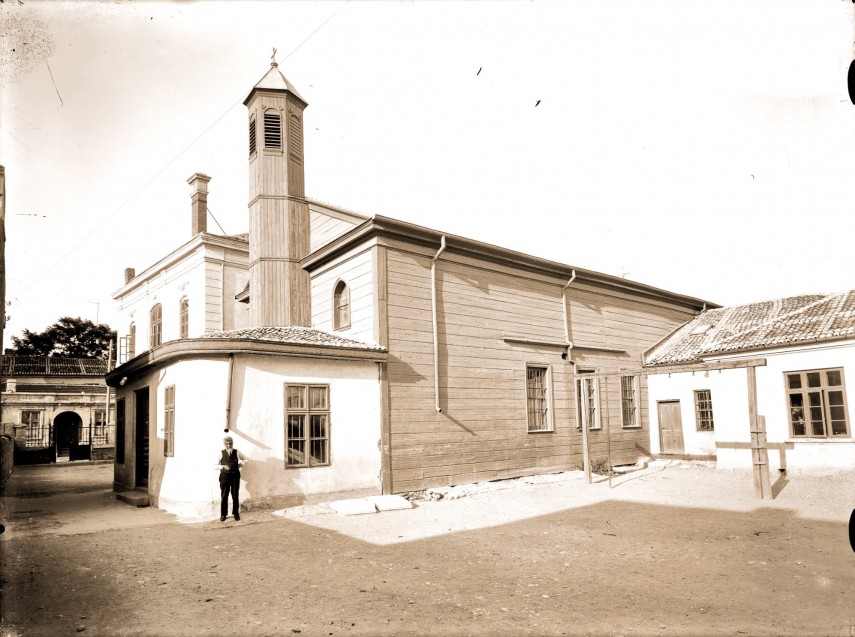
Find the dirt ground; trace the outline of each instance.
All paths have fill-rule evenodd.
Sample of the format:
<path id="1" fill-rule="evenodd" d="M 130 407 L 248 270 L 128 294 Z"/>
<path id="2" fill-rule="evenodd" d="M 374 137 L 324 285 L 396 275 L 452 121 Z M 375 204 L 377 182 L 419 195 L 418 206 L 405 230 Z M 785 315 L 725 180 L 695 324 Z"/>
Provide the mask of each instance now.
<path id="1" fill-rule="evenodd" d="M 645 469 L 608 480 L 597 475 L 589 485 L 580 471 L 441 491 L 443 499 L 416 502 L 413 509 L 343 517 L 326 506 L 299 507 L 278 512 L 252 510 L 239 521 L 182 521 L 155 509 L 138 509 L 116 501 L 110 491 L 111 465 L 17 467 L 3 506 L 1 635 L 303 635 L 853 635 L 855 631 L 855 553 L 849 543 L 848 522 L 855 503 L 855 473 L 795 473 L 775 479 L 774 500 L 755 500 L 751 472 L 722 470 L 710 464 L 655 462 Z"/>

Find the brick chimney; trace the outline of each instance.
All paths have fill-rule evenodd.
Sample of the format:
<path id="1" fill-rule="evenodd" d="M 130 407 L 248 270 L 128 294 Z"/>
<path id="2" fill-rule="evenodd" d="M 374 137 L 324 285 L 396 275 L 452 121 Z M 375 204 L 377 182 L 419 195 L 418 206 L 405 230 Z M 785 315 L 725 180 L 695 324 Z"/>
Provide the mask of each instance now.
<path id="1" fill-rule="evenodd" d="M 193 189 L 191 196 L 191 207 L 192 237 L 200 233 L 207 232 L 207 205 L 208 183 L 212 178 L 202 173 L 196 173 L 186 181 Z"/>
<path id="2" fill-rule="evenodd" d="M 125 268 L 124 271 L 124 283 L 126 284 L 130 282 L 135 276 L 135 269 L 133 268 Z"/>

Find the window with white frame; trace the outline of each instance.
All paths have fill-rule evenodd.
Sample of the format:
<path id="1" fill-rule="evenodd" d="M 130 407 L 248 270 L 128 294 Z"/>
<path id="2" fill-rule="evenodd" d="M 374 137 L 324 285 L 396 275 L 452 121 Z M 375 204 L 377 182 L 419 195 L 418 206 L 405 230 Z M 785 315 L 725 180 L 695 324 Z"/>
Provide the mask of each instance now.
<path id="1" fill-rule="evenodd" d="M 165 388 L 164 395 L 164 456 L 169 457 L 174 457 L 175 412 L 175 385 L 170 385 Z"/>
<path id="2" fill-rule="evenodd" d="M 850 436 L 844 377 L 842 368 L 825 369 L 789 372 L 784 373 L 791 433 L 793 437 L 829 438 Z"/>
<path id="3" fill-rule="evenodd" d="M 577 428 L 581 428 L 583 424 L 592 430 L 601 429 L 601 420 L 599 394 L 599 383 L 597 377 L 585 377 L 585 374 L 593 374 L 593 370 L 579 370 L 577 380 Z"/>
<path id="4" fill-rule="evenodd" d="M 349 289 L 344 281 L 339 281 L 336 285 L 334 291 L 333 305 L 334 321 L 334 329 L 337 330 L 350 328 L 351 324 L 350 299 Z"/>
<path id="5" fill-rule="evenodd" d="M 707 389 L 694 391 L 696 424 L 697 431 L 714 431 L 713 407 L 712 406 L 711 391 Z"/>
<path id="6" fill-rule="evenodd" d="M 21 410 L 21 424 L 25 426 L 25 446 L 30 447 L 43 447 L 50 445 L 49 427 L 42 427 L 42 412 L 38 410 Z"/>
<path id="7" fill-rule="evenodd" d="M 553 431 L 553 423 L 551 399 L 551 371 L 549 366 L 526 365 L 527 424 L 528 432 L 546 432 Z"/>
<path id="8" fill-rule="evenodd" d="M 285 468 L 305 468 L 330 465 L 330 406 L 329 385 L 298 385 L 286 384 L 285 389 Z"/>
<path id="9" fill-rule="evenodd" d="M 623 428 L 641 427 L 641 422 L 639 406 L 639 377 L 632 375 L 625 375 L 620 377 L 622 416 L 622 424 Z"/>
<path id="10" fill-rule="evenodd" d="M 156 347 L 162 343 L 162 308 L 161 304 L 156 304 L 151 308 L 150 315 L 150 348 Z"/>

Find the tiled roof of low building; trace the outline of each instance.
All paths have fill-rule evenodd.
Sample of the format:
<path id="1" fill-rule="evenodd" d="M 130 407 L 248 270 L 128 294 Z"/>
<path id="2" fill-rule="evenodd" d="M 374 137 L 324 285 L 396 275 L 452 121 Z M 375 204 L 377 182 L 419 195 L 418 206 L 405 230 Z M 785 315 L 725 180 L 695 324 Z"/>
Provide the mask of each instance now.
<path id="1" fill-rule="evenodd" d="M 79 358 L 52 356 L 34 356 L 4 355 L 2 376 L 6 377 L 23 376 L 104 376 L 107 371 L 107 360 L 96 358 Z"/>
<path id="2" fill-rule="evenodd" d="M 201 338 L 216 339 L 241 339 L 310 346 L 320 346 L 367 350 L 386 351 L 380 345 L 349 339 L 336 334 L 313 328 L 293 326 L 286 326 L 282 327 L 259 327 L 205 333 Z"/>
<path id="3" fill-rule="evenodd" d="M 744 351 L 775 348 L 817 341 L 855 337 L 855 290 L 831 294 L 800 295 L 744 305 L 707 310 L 674 332 L 645 356 L 645 365 L 660 365 L 693 362 L 714 354 L 729 354 Z"/>

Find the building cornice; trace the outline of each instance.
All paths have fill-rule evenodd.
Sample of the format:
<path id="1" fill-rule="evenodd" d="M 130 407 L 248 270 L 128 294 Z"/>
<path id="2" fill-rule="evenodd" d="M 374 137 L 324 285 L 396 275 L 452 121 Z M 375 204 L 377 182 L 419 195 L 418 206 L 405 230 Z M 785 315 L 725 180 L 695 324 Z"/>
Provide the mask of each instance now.
<path id="1" fill-rule="evenodd" d="M 261 340 L 242 338 L 229 339 L 225 338 L 201 338 L 170 341 L 145 352 L 116 368 L 106 375 L 106 383 L 111 387 L 119 387 L 123 378 L 135 376 L 157 368 L 184 360 L 196 359 L 227 358 L 232 355 L 246 354 L 353 361 L 386 362 L 387 352 L 376 349 L 371 350 L 343 347 L 337 347 L 288 343 L 278 343 Z"/>
<path id="2" fill-rule="evenodd" d="M 375 237 L 400 240 L 434 250 L 445 236 L 447 251 L 481 259 L 507 267 L 516 268 L 565 281 L 575 275 L 577 284 L 584 283 L 598 288 L 680 305 L 697 312 L 705 308 L 716 308 L 721 306 L 704 300 L 664 290 L 618 277 L 548 260 L 467 238 L 448 234 L 413 224 L 381 216 L 375 216 L 325 245 L 303 259 L 300 264 L 309 272 L 336 258 L 359 243 Z"/>

